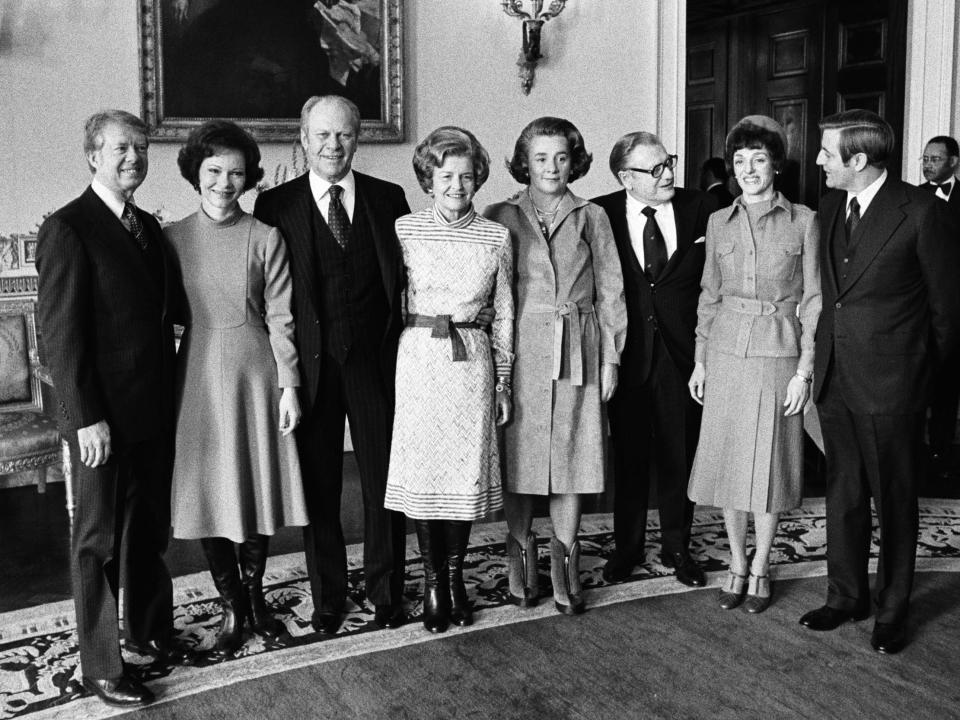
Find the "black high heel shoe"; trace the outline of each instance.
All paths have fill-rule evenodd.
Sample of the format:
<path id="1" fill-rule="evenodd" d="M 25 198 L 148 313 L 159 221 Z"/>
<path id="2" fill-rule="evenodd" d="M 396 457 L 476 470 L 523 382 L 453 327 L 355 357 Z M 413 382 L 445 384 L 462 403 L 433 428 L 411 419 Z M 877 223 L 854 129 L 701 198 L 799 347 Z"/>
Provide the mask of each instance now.
<path id="1" fill-rule="evenodd" d="M 718 604 L 721 609 L 728 610 L 734 609 L 742 604 L 746 595 L 747 587 L 747 575 L 736 574 L 731 570 L 728 574 L 727 584 L 720 591 L 718 597 Z"/>
<path id="2" fill-rule="evenodd" d="M 525 608 L 537 605 L 539 596 L 539 581 L 537 567 L 537 559 L 536 536 L 533 532 L 529 532 L 523 545 L 517 541 L 511 533 L 507 533 L 506 546 L 508 558 L 508 572 L 510 595 L 510 599 L 513 604 Z"/>
<path id="3" fill-rule="evenodd" d="M 753 593 L 747 592 L 743 605 L 743 609 L 747 612 L 753 614 L 757 614 L 761 613 L 769 607 L 772 599 L 772 589 L 768 574 L 756 575 L 751 571 L 750 574 L 750 580 L 756 580 L 756 584 Z M 766 589 L 766 595 L 759 594 L 762 589 Z"/>

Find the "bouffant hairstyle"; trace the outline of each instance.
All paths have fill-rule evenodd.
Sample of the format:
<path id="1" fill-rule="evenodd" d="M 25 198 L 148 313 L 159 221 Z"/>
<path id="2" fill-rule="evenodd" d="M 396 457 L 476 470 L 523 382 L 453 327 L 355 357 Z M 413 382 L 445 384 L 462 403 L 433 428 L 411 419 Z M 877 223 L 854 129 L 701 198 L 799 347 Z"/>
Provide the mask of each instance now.
<path id="1" fill-rule="evenodd" d="M 84 141 L 83 148 L 85 155 L 89 154 L 101 149 L 104 141 L 103 132 L 108 125 L 115 125 L 133 130 L 147 136 L 148 128 L 142 119 L 126 111 L 114 109 L 108 109 L 95 113 L 86 119 L 84 126 Z M 90 171 L 94 172 L 95 168 L 88 163 Z"/>
<path id="2" fill-rule="evenodd" d="M 249 133 L 234 123 L 226 120 L 210 120 L 190 133 L 184 146 L 180 149 L 177 162 L 182 176 L 199 192 L 199 169 L 205 158 L 220 154 L 227 150 L 239 151 L 244 155 L 246 173 L 244 191 L 254 188 L 264 175 L 264 170 L 260 166 L 261 155 L 257 143 Z"/>
<path id="3" fill-rule="evenodd" d="M 725 161 L 728 167 L 733 168 L 733 157 L 738 150 L 745 149 L 760 149 L 765 150 L 769 153 L 774 170 L 779 171 L 786 159 L 786 153 L 782 139 L 779 133 L 748 121 L 744 121 L 735 126 L 726 138 L 725 153 Z"/>
<path id="4" fill-rule="evenodd" d="M 489 177 L 490 158 L 487 152 L 472 133 L 462 128 L 454 126 L 442 126 L 433 131 L 417 145 L 413 157 L 413 168 L 420 186 L 426 193 L 432 189 L 434 169 L 442 166 L 447 157 L 466 157 L 471 159 L 473 165 L 475 184 L 477 191 Z"/>
<path id="5" fill-rule="evenodd" d="M 577 128 L 567 119 L 546 116 L 532 121 L 523 129 L 515 144 L 513 156 L 506 163 L 508 171 L 517 182 L 526 185 L 530 183 L 528 156 L 530 145 L 535 137 L 562 137 L 566 139 L 571 159 L 571 172 L 568 182 L 572 182 L 586 175 L 592 163 L 592 155 L 586 151 L 583 137 Z"/>
<path id="6" fill-rule="evenodd" d="M 869 165 L 879 168 L 885 168 L 889 159 L 894 152 L 895 142 L 895 135 L 891 126 L 877 114 L 870 111 L 857 109 L 841 112 L 824 118 L 819 125 L 821 132 L 830 129 L 839 130 L 839 148 L 841 160 L 846 164 L 854 154 L 863 153 L 866 157 Z"/>

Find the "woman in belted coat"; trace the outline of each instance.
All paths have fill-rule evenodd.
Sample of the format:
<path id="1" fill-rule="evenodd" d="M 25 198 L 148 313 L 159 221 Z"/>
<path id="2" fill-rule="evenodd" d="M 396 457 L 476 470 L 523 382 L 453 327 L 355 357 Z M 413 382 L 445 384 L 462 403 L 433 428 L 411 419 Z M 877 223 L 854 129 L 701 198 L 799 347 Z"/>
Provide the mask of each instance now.
<path id="1" fill-rule="evenodd" d="M 622 276 L 614 237 L 604 210 L 568 191 L 567 185 L 587 173 L 592 159 L 577 128 L 567 120 L 543 116 L 527 125 L 518 139 L 508 167 L 513 178 L 527 186 L 514 197 L 486 208 L 484 215 L 510 229 L 513 243 L 516 296 L 513 388 L 514 418 L 505 431 L 505 482 L 504 508 L 509 529 L 507 540 L 511 600 L 520 606 L 530 606 L 537 602 L 536 539 L 531 530 L 534 496 L 548 496 L 554 535 L 551 541 L 551 571 L 556 609 L 566 614 L 581 613 L 584 607 L 578 573 L 581 495 L 604 491 L 605 441 L 602 405 L 615 391 L 620 354 L 624 345 L 627 321 Z"/>
<path id="2" fill-rule="evenodd" d="M 814 361 L 814 336 L 821 307 L 818 242 L 819 232 L 814 211 L 792 203 L 774 188 L 774 178 L 785 158 L 786 136 L 780 125 L 766 116 L 746 116 L 726 139 L 726 159 L 744 193 L 730 206 L 710 215 L 706 236 L 706 258 L 699 301 L 694 371 L 689 382 L 691 396 L 704 406 L 700 437 L 687 494 L 695 503 L 722 507 L 731 551 L 729 576 L 718 597 L 720 608 L 729 609 L 742 605 L 750 613 L 762 612 L 770 603 L 769 557 L 781 512 L 800 506 L 802 488 L 803 408 L 809 397 Z M 748 513 L 754 514 L 756 550 L 749 568 L 746 552 Z"/>

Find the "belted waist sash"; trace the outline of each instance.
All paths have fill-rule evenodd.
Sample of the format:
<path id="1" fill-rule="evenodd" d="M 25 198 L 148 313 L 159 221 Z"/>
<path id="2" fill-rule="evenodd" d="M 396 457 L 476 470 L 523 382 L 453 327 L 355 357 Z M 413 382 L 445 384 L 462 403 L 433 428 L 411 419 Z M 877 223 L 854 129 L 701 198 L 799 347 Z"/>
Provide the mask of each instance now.
<path id="1" fill-rule="evenodd" d="M 592 303 L 585 303 L 583 307 L 571 301 L 556 306 L 536 305 L 524 307 L 523 313 L 552 313 L 554 317 L 553 360 L 553 380 L 559 380 L 562 370 L 564 329 L 566 325 L 567 349 L 570 366 L 570 381 L 572 386 L 582 386 L 584 381 L 582 340 L 580 318 L 581 314 L 593 314 L 595 310 Z"/>
<path id="2" fill-rule="evenodd" d="M 795 316 L 798 305 L 795 301 L 770 302 L 754 299 L 729 296 L 722 296 L 722 307 L 731 311 L 749 315 L 764 316 L 778 315 L 783 316 Z"/>
<path id="3" fill-rule="evenodd" d="M 469 328 L 482 329 L 481 325 L 473 321 L 465 322 L 453 322 L 450 315 L 427 316 L 425 315 L 411 314 L 407 316 L 406 327 L 428 327 L 432 328 L 431 338 L 450 339 L 452 348 L 452 358 L 454 362 L 467 361 L 466 348 L 458 328 Z"/>

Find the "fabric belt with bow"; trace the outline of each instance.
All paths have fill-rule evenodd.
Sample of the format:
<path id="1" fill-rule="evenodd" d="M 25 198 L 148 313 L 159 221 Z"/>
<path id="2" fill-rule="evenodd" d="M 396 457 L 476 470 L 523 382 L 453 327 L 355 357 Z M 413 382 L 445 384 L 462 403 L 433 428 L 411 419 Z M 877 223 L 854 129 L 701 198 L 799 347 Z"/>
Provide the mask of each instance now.
<path id="1" fill-rule="evenodd" d="M 584 386 L 583 355 L 581 325 L 581 315 L 594 313 L 594 306 L 588 302 L 582 307 L 575 302 L 569 301 L 556 306 L 527 306 L 524 313 L 541 314 L 550 313 L 554 315 L 553 358 L 553 380 L 559 380 L 562 372 L 565 326 L 567 339 L 567 352 L 570 368 L 570 383 L 574 386 Z"/>
<path id="2" fill-rule="evenodd" d="M 428 327 L 432 328 L 431 338 L 450 339 L 452 348 L 452 361 L 457 362 L 468 360 L 464 342 L 458 328 L 467 328 L 482 329 L 481 325 L 474 321 L 464 322 L 453 322 L 450 315 L 426 316 L 428 315 L 409 314 L 405 325 L 409 327 Z"/>

